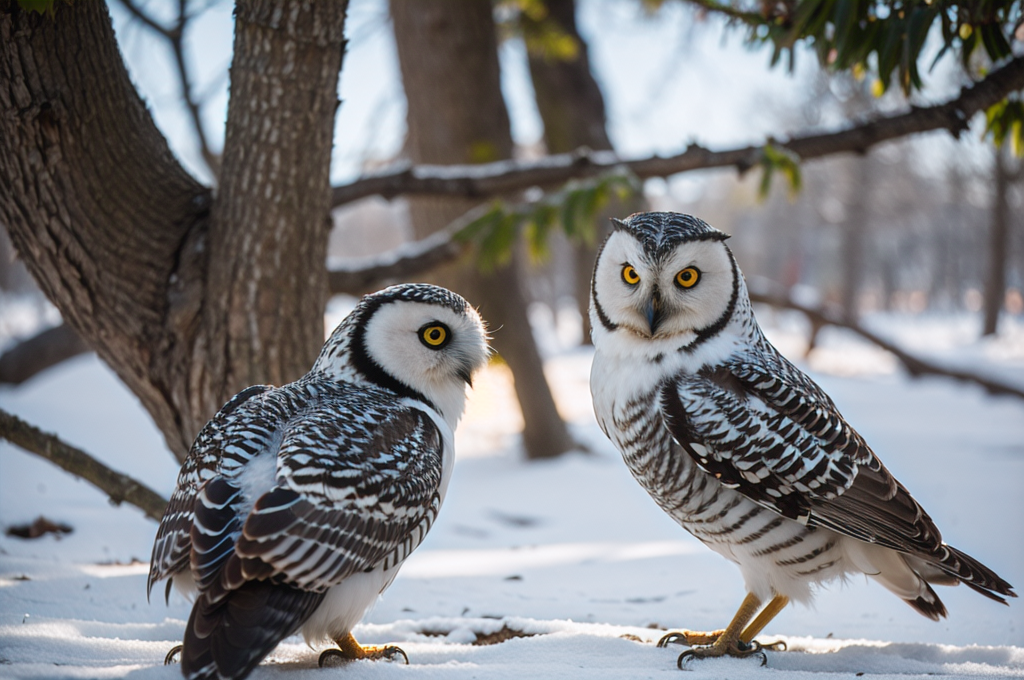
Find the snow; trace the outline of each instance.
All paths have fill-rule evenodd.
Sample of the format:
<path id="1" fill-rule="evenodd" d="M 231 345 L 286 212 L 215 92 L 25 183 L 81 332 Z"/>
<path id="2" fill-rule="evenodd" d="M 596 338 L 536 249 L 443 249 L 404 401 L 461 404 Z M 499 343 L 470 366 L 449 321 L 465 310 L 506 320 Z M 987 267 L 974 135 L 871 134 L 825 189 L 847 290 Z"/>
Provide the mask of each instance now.
<path id="1" fill-rule="evenodd" d="M 342 669 L 316 669 L 317 654 L 296 637 L 285 641 L 251 677 L 256 678 L 569 678 L 674 678 L 680 647 L 659 650 L 653 644 L 667 627 L 714 629 L 725 625 L 744 595 L 738 570 L 685 533 L 662 513 L 633 479 L 594 422 L 587 385 L 590 357 L 586 350 L 566 350 L 550 313 L 542 344 L 552 355 L 546 366 L 561 410 L 586 450 L 543 463 L 522 461 L 509 375 L 502 366 L 492 366 L 477 380 L 457 436 L 458 462 L 439 521 L 390 589 L 354 633 L 363 644 L 400 644 L 413 663 L 355 662 Z M 71 535 L 30 540 L 0 536 L 0 678 L 178 678 L 178 668 L 162 666 L 163 656 L 182 636 L 190 606 L 174 592 L 165 606 L 162 591 L 145 601 L 146 564 L 156 526 L 133 507 L 114 508 L 94 488 L 7 444 L 0 444 L 0 525 L 30 522 L 40 515 L 75 526 Z M 820 346 L 803 362 L 892 470 L 927 508 L 949 542 L 975 556 L 1020 588 L 1024 580 L 1024 402 L 943 379 L 908 380 L 885 355 L 844 333 L 825 332 Z M 998 605 L 963 587 L 938 589 L 951 617 L 936 624 L 922 617 L 872 581 L 858 578 L 822 589 L 813 608 L 789 606 L 759 638 L 786 641 L 789 652 L 769 652 L 764 669 L 757 659 L 690 662 L 686 667 L 699 678 L 798 677 L 1024 677 L 1024 602 Z M 0 389 L 0 407 L 61 436 L 169 496 L 178 468 L 139 403 L 95 357 L 80 357 L 16 389 Z M 1024 324 L 1012 319 L 1003 338 L 977 343 L 957 319 L 870 318 L 872 327 L 933 356 L 1019 381 L 1024 374 Z M 800 323 L 785 315 L 765 315 L 775 342 L 793 358 L 803 351 Z M 483 647 L 471 642 L 505 628 L 528 635 Z"/>

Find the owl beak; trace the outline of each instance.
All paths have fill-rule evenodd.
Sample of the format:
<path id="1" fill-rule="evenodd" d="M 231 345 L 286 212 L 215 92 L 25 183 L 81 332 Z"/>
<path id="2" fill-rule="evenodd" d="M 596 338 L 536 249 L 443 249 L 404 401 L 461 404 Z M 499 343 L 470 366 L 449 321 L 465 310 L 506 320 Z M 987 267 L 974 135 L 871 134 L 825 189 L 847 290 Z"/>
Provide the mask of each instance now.
<path id="1" fill-rule="evenodd" d="M 650 329 L 650 336 L 654 338 L 659 327 L 664 319 L 664 312 L 661 297 L 659 291 L 655 289 L 650 299 L 648 300 L 644 310 Z"/>

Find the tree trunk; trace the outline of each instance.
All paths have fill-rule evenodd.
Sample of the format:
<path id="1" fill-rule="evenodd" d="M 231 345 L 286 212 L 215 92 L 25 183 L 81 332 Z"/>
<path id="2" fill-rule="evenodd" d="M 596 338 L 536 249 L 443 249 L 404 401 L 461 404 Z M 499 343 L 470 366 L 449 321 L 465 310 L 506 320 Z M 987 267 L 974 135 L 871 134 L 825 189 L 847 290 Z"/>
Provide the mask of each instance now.
<path id="1" fill-rule="evenodd" d="M 851 159 L 851 175 L 850 190 L 847 200 L 847 215 L 842 227 L 842 243 L 840 255 L 842 276 L 841 285 L 841 303 L 845 322 L 856 324 L 859 314 L 859 295 L 863 281 L 863 274 L 865 267 L 867 238 L 870 228 L 871 161 L 869 155 Z"/>
<path id="2" fill-rule="evenodd" d="M 545 0 L 548 15 L 536 21 L 523 13 L 524 32 L 540 32 L 543 21 L 550 21 L 562 33 L 573 38 L 578 48 L 574 58 L 558 58 L 531 50 L 529 54 L 529 67 L 539 112 L 544 125 L 544 139 L 547 152 L 553 154 L 570 152 L 582 147 L 598 150 L 613 150 L 606 128 L 606 109 L 602 93 L 591 71 L 587 45 L 577 29 L 575 0 Z M 589 313 L 590 282 L 599 244 L 607 233 L 609 216 L 625 217 L 623 206 L 615 201 L 597 220 L 595 242 L 573 244 L 574 294 L 583 323 L 583 344 L 591 344 L 591 333 Z"/>
<path id="3" fill-rule="evenodd" d="M 993 178 L 994 190 L 991 214 L 991 230 L 989 235 L 988 266 L 983 299 L 983 326 L 982 337 L 997 334 L 999 317 L 1005 297 L 1007 260 L 1010 248 L 1010 209 L 1008 201 L 1010 178 L 1006 148 L 997 147 L 994 151 Z"/>
<path id="4" fill-rule="evenodd" d="M 500 89 L 500 75 L 491 3 L 485 0 L 392 0 L 391 9 L 401 70 L 408 102 L 408 128 L 407 152 L 415 163 L 458 164 L 486 162 L 511 157 L 512 143 L 509 120 Z M 508 364 L 516 380 L 516 392 L 524 418 L 523 442 L 529 458 L 551 457 L 573 448 L 573 443 L 555 405 L 532 334 L 515 263 L 486 274 L 479 272 L 475 262 L 456 269 L 447 269 L 439 274 L 443 283 L 464 290 L 471 301 L 478 305 L 494 334 L 493 344 Z M 409 201 L 414 232 L 419 239 L 445 226 L 475 204 L 471 199 L 415 198 Z"/>
<path id="5" fill-rule="evenodd" d="M 296 0 L 239 2 L 224 171 L 217 200 L 178 165 L 133 86 L 122 62 L 105 5 L 96 2 L 56 3 L 52 15 L 25 12 L 13 0 L 0 1 L 0 176 L 6 189 L 0 197 L 0 216 L 35 279 L 69 324 L 107 362 L 149 411 L 174 454 L 182 460 L 200 427 L 231 394 L 253 381 L 287 381 L 308 369 L 323 338 L 322 318 L 329 191 L 327 178 L 346 3 L 304 4 Z"/>

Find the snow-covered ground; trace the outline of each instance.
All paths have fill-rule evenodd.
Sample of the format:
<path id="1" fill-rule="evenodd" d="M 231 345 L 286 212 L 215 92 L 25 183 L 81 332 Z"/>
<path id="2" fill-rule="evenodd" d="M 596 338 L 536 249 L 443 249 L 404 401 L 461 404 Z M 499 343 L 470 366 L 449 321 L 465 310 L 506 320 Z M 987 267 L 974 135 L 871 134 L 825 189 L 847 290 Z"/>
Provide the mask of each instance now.
<path id="1" fill-rule="evenodd" d="M 476 384 L 457 442 L 459 459 L 445 506 L 431 534 L 354 635 L 363 643 L 398 643 L 413 665 L 361 662 L 334 669 L 316 669 L 316 655 L 297 638 L 288 639 L 252 676 L 256 678 L 618 678 L 675 677 L 679 649 L 654 648 L 663 628 L 711 629 L 725 626 L 744 595 L 739 571 L 672 523 L 635 483 L 594 422 L 587 385 L 590 356 L 585 350 L 555 351 L 547 366 L 561 410 L 588 451 L 537 464 L 523 461 L 515 435 L 517 417 L 505 369 L 492 366 Z M 41 515 L 74 526 L 71 535 L 30 540 L 0 536 L 0 678 L 177 678 L 179 669 L 161 665 L 165 652 L 181 638 L 190 606 L 176 594 L 146 603 L 145 576 L 155 524 L 130 507 L 114 508 L 94 488 L 7 444 L 0 444 L 0 526 L 29 522 Z M 986 396 L 979 389 L 943 379 L 907 380 L 888 357 L 843 333 L 826 331 L 819 346 L 804 363 L 892 470 L 933 515 L 948 541 L 982 560 L 1019 588 L 1024 586 L 1024 401 Z M 791 651 L 769 654 L 766 669 L 755 660 L 715 660 L 688 664 L 696 677 L 789 677 L 812 672 L 821 677 L 1024 677 L 1024 600 L 1004 608 L 963 587 L 938 589 L 951 615 L 938 624 L 925 619 L 873 582 L 860 578 L 822 590 L 813 609 L 790 606 L 768 628 L 761 640 L 785 639 Z M 95 357 L 81 357 L 16 389 L 0 389 L 0 407 L 61 436 L 168 496 L 178 469 L 140 405 Z M 954 319 L 870 319 L 917 351 L 990 370 L 1005 379 L 1024 384 L 1024 323 L 1010 318 L 1004 338 L 981 344 Z M 794 358 L 802 352 L 800 326 L 794 317 L 763 314 L 779 347 Z M 469 643 L 504 628 L 530 634 L 486 647 Z M 548 328 L 544 345 L 557 349 L 559 335 Z"/>

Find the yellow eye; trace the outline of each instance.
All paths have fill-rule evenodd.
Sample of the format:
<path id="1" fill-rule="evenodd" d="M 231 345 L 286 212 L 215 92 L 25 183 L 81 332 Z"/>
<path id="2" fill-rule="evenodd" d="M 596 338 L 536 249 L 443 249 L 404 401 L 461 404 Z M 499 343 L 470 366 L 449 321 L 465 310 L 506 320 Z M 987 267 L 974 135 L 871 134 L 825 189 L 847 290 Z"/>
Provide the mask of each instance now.
<path id="1" fill-rule="evenodd" d="M 445 345 L 449 338 L 449 332 L 447 327 L 443 324 L 435 323 L 422 328 L 419 333 L 421 342 L 431 349 L 439 349 Z"/>
<path id="2" fill-rule="evenodd" d="M 628 284 L 632 286 L 638 284 L 640 281 L 640 276 L 631 265 L 625 265 L 622 270 L 622 279 Z"/>
<path id="3" fill-rule="evenodd" d="M 683 288 L 690 288 L 697 284 L 700 277 L 700 271 L 693 267 L 688 267 L 678 272 L 675 278 L 676 284 Z"/>

